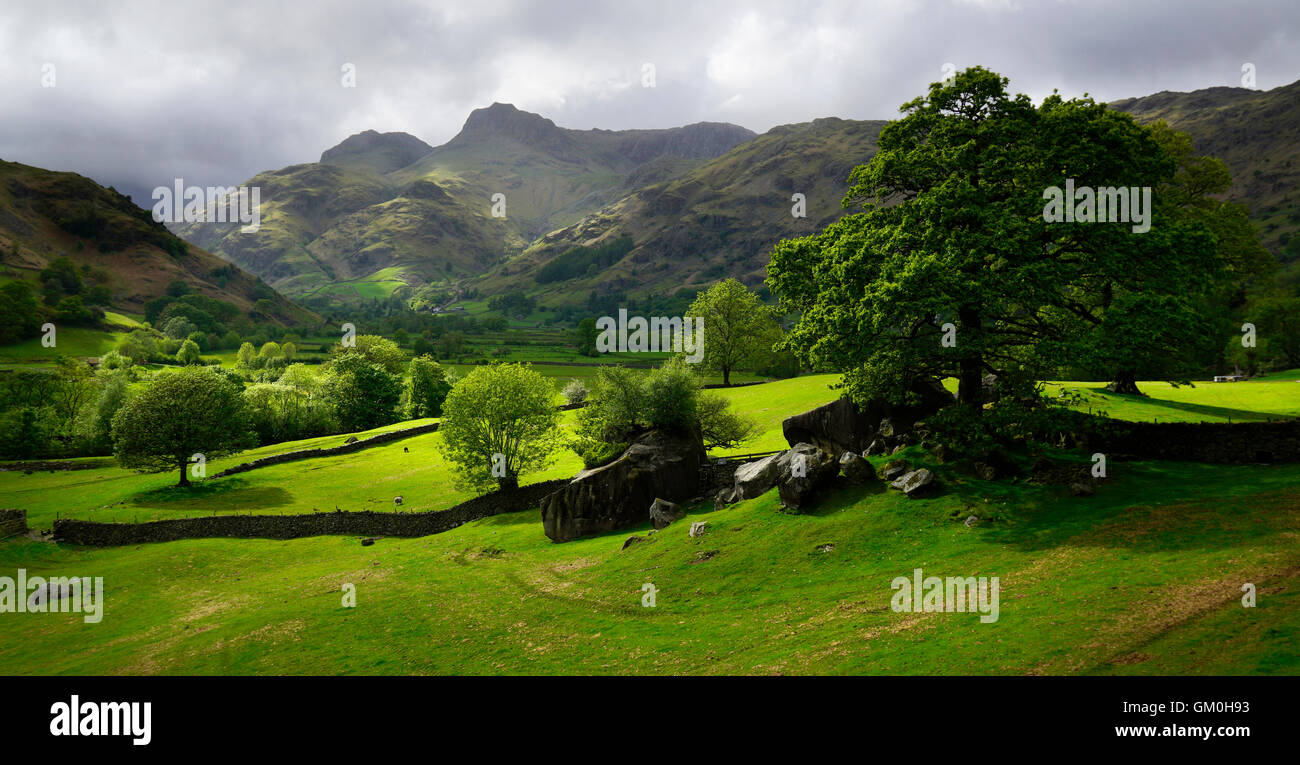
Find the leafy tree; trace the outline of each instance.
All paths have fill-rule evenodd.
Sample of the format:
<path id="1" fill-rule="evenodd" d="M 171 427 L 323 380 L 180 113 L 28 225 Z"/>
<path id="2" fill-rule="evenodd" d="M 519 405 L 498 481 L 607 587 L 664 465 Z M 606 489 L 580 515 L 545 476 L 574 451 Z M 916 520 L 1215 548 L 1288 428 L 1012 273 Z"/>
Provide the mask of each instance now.
<path id="1" fill-rule="evenodd" d="M 575 405 L 585 403 L 588 395 L 588 388 L 582 380 L 574 378 L 562 389 L 562 394 L 569 405 Z"/>
<path id="2" fill-rule="evenodd" d="M 916 381 L 957 377 L 959 401 L 976 414 L 983 408 L 982 377 L 991 371 L 1007 381 L 1042 379 L 1044 372 L 1091 354 L 1096 363 L 1150 363 L 1158 343 L 1142 341 L 1108 359 L 1096 359 L 1108 330 L 1139 326 L 1169 336 L 1177 330 L 1147 324 L 1153 318 L 1195 320 L 1191 301 L 1177 302 L 1177 295 L 1199 294 L 1218 271 L 1212 238 L 1203 224 L 1179 212 L 1177 195 L 1155 193 L 1149 231 L 1138 234 L 1130 223 L 1055 223 L 1044 214 L 1044 191 L 1073 179 L 1081 186 L 1171 188 L 1179 162 L 1163 146 L 1156 131 L 1088 98 L 1067 100 L 1053 94 L 1036 109 L 1025 95 L 1008 96 L 1005 79 L 977 66 L 959 73 L 950 83 L 932 83 L 928 94 L 904 105 L 905 116 L 882 130 L 873 160 L 854 170 L 845 204 L 863 203 L 867 211 L 843 217 L 818 235 L 781 242 L 772 255 L 768 283 L 785 308 L 800 315 L 788 344 L 809 367 L 844 369 L 846 388 L 859 403 L 872 398 L 905 399 Z M 1160 306 L 1156 316 L 1138 310 L 1147 302 Z M 1180 356 L 1178 346 L 1162 350 L 1166 359 Z"/>
<path id="3" fill-rule="evenodd" d="M 236 366 L 242 370 L 251 370 L 256 369 L 259 365 L 257 351 L 252 342 L 243 342 L 240 346 L 237 352 L 237 357 Z"/>
<path id="4" fill-rule="evenodd" d="M 351 347 L 345 347 L 340 344 L 334 345 L 330 351 L 332 363 L 348 356 L 358 356 L 372 363 L 380 365 L 390 374 L 399 375 L 404 371 L 407 361 L 407 356 L 397 344 L 383 337 L 374 335 L 359 335 L 354 338 L 355 344 Z"/>
<path id="5" fill-rule="evenodd" d="M 758 296 L 735 279 L 727 279 L 714 285 L 699 295 L 687 311 L 687 316 L 698 317 L 704 321 L 704 343 L 703 368 L 722 373 L 724 385 L 730 385 L 730 373 L 741 369 L 753 369 L 771 360 L 774 345 L 781 339 L 781 330 L 773 311 L 759 300 Z"/>
<path id="6" fill-rule="evenodd" d="M 405 401 L 405 415 L 409 419 L 441 416 L 444 402 L 452 386 L 443 367 L 427 356 L 413 358 L 408 365 L 408 372 L 403 397 Z"/>
<path id="7" fill-rule="evenodd" d="M 178 371 L 159 374 L 147 388 L 127 400 L 111 421 L 115 455 L 123 466 L 146 472 L 179 471 L 179 486 L 190 486 L 187 470 L 194 454 L 202 454 L 208 460 L 236 453 L 254 444 L 255 438 L 249 426 L 247 409 L 239 385 L 205 367 L 188 367 Z"/>
<path id="8" fill-rule="evenodd" d="M 176 355 L 176 359 L 179 364 L 186 366 L 197 365 L 202 363 L 199 346 L 192 340 L 186 339 L 182 344 Z"/>
<path id="9" fill-rule="evenodd" d="M 466 485 L 482 490 L 495 483 L 502 491 L 517 488 L 520 475 L 543 468 L 550 464 L 561 445 L 558 410 L 555 404 L 555 390 L 550 381 L 525 364 L 497 364 L 477 367 L 455 385 L 444 402 L 442 424 L 439 431 L 447 445 L 447 458 L 459 466 L 461 479 Z"/>
<path id="10" fill-rule="evenodd" d="M 395 411 L 401 396 L 400 378 L 388 372 L 383 366 L 369 361 L 361 354 L 347 354 L 334 358 L 323 387 L 323 396 L 333 406 L 340 425 L 346 431 L 364 430 L 392 423 L 396 420 Z"/>
<path id="11" fill-rule="evenodd" d="M 39 334 L 39 328 L 42 322 L 42 310 L 36 300 L 27 284 L 20 281 L 12 281 L 0 287 L 0 345 L 6 345 L 26 340 Z"/>
<path id="12" fill-rule="evenodd" d="M 595 319 L 591 317 L 585 317 L 578 325 L 573 335 L 574 341 L 581 356 L 598 356 L 597 341 L 599 334 Z"/>

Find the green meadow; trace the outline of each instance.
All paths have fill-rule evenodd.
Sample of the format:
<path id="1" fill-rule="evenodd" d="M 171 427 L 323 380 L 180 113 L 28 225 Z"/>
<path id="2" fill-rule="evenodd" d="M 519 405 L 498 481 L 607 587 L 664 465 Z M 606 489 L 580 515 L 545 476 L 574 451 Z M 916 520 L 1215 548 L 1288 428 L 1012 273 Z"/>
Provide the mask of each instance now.
<path id="1" fill-rule="evenodd" d="M 197 540 L 101 550 L 22 538 L 0 542 L 0 573 L 104 577 L 106 607 L 99 625 L 69 614 L 0 614 L 0 674 L 496 674 L 500 673 L 1007 674 L 1300 674 L 1294 639 L 1300 628 L 1300 466 L 1213 466 L 1188 463 L 1114 462 L 1096 497 L 1074 498 L 1064 487 L 981 481 L 912 447 L 900 456 L 935 470 L 946 488 L 936 499 L 912 500 L 882 488 L 842 489 L 806 515 L 782 514 L 775 492 L 716 511 L 709 501 L 691 507 L 687 518 L 651 536 L 646 527 L 555 545 L 543 535 L 537 510 L 496 516 L 418 540 L 385 538 L 365 548 L 352 536 L 293 540 Z M 440 509 L 467 498 L 441 457 L 436 432 L 345 455 L 301 461 L 200 482 L 192 493 L 172 490 L 173 474 L 143 475 L 111 466 L 67 472 L 0 472 L 0 506 L 28 508 L 32 527 L 47 528 L 56 515 L 124 521 L 230 512 L 276 513 L 393 508 L 392 496 L 404 495 L 404 510 Z M 1000 618 L 982 625 L 978 614 L 895 612 L 891 581 L 920 567 L 927 576 L 999 576 Z M 1144 382 L 1151 399 L 1131 404 L 1137 415 L 1178 410 L 1173 403 L 1277 417 L 1297 406 L 1285 374 L 1273 380 L 1174 389 Z M 833 399 L 835 376 L 827 374 L 721 391 L 758 424 L 758 437 L 736 453 L 782 448 L 781 419 Z M 268 447 L 210 463 L 209 472 L 268 453 L 341 443 L 342 436 Z M 581 464 L 570 453 L 529 481 L 573 475 Z M 1258 606 L 1243 608 L 1241 585 L 1255 584 Z M 342 607 L 344 585 L 355 586 L 356 608 Z M 687 536 L 691 521 L 708 522 L 703 538 Z M 641 605 L 646 583 L 656 591 L 654 608 Z M 631 533 L 647 539 L 621 551 Z"/>

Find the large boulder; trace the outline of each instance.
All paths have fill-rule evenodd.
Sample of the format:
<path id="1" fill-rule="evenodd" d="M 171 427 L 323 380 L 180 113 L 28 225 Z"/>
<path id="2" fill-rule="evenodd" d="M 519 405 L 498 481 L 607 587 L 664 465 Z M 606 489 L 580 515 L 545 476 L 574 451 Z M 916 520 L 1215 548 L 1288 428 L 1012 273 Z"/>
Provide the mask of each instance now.
<path id="1" fill-rule="evenodd" d="M 847 397 L 843 397 L 833 402 L 785 419 L 782 426 L 784 436 L 791 447 L 801 443 L 812 443 L 831 455 L 849 451 L 860 453 L 865 451 L 873 439 L 880 418 L 878 414 L 873 418 Z"/>
<path id="2" fill-rule="evenodd" d="M 742 464 L 735 470 L 734 497 L 736 501 L 755 498 L 767 492 L 779 482 L 782 470 L 782 458 L 788 453 L 783 451 L 755 461 Z"/>
<path id="3" fill-rule="evenodd" d="M 890 439 L 910 428 L 912 423 L 930 416 L 944 407 L 955 403 L 955 397 L 936 381 L 917 381 L 910 387 L 915 403 L 900 405 L 875 400 L 864 406 L 859 406 L 846 397 L 809 411 L 787 418 L 783 423 L 783 435 L 791 446 L 802 442 L 811 443 L 831 454 L 837 455 L 847 451 L 876 454 L 878 449 L 891 447 Z M 872 444 L 879 436 L 882 443 L 873 451 Z M 887 421 L 883 433 L 881 427 L 883 420 Z"/>
<path id="4" fill-rule="evenodd" d="M 819 494 L 833 482 L 839 472 L 839 463 L 831 454 L 812 444 L 800 443 L 783 453 L 779 461 L 781 476 L 778 487 L 781 503 L 786 509 L 798 512 L 814 504 Z"/>
<path id="5" fill-rule="evenodd" d="M 557 542 L 644 524 L 647 518 L 647 509 L 658 499 L 674 502 L 683 502 L 697 495 L 701 463 L 706 459 L 699 433 L 671 433 L 664 431 L 652 431 L 641 436 L 618 458 L 603 466 L 581 472 L 565 486 L 544 499 L 542 505 L 542 518 L 545 535 Z"/>

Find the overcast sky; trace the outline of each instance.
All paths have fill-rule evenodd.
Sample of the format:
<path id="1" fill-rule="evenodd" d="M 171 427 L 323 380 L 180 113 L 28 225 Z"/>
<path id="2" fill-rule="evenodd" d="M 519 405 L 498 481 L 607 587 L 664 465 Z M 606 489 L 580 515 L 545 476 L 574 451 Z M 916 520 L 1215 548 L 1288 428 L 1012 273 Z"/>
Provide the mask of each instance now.
<path id="1" fill-rule="evenodd" d="M 1012 89 L 1039 99 L 1057 88 L 1067 95 L 1087 93 L 1104 100 L 1217 86 L 1241 86 L 1243 64 L 1254 64 L 1257 88 L 1268 89 L 1300 79 L 1300 0 L 878 0 L 747 2 L 651 0 L 591 3 L 521 0 L 238 2 L 5 0 L 0 15 L 0 159 L 79 172 L 148 204 L 150 190 L 179 176 L 196 185 L 234 185 L 263 170 L 317 160 L 321 151 L 364 129 L 409 132 L 436 146 L 454 136 L 471 110 L 501 100 L 573 128 L 669 127 L 700 121 L 729 121 L 757 131 L 823 116 L 888 119 L 951 66 L 983 65 L 1010 77 Z M 643 87 L 643 65 L 654 65 L 654 87 Z M 356 87 L 344 87 L 344 67 L 354 66 Z"/>

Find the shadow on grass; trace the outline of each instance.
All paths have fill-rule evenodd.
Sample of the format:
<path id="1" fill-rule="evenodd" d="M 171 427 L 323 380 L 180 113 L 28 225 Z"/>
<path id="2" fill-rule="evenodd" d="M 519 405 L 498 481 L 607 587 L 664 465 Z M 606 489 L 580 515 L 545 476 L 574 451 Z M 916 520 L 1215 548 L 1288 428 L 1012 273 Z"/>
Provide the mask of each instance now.
<path id="1" fill-rule="evenodd" d="M 1286 415 L 1264 412 L 1166 400 L 1128 394 L 1113 393 L 1102 387 L 1086 389 L 1108 402 L 1139 403 L 1177 411 L 1207 416 L 1230 418 L 1235 421 L 1265 421 L 1271 419 L 1287 419 Z"/>
<path id="2" fill-rule="evenodd" d="M 252 485 L 245 479 L 234 478 L 217 481 L 203 481 L 188 487 L 170 486 L 137 493 L 130 498 L 130 504 L 145 507 L 164 506 L 168 509 L 196 511 L 241 512 L 286 507 L 293 503 L 293 494 L 278 486 Z"/>

